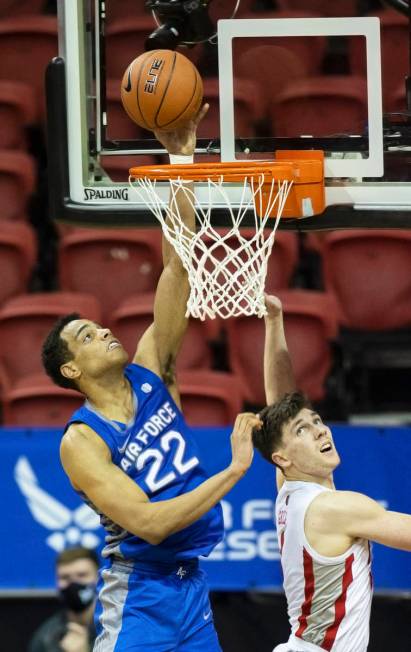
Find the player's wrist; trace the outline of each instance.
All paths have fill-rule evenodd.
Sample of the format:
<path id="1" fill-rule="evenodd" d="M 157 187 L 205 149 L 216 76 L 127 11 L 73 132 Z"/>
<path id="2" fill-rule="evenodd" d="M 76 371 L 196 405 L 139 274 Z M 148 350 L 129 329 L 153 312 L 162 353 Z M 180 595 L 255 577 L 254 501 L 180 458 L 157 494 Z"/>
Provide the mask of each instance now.
<path id="1" fill-rule="evenodd" d="M 169 153 L 170 164 L 177 165 L 185 165 L 192 164 L 194 160 L 194 154 L 192 153 L 187 154 L 182 152 L 178 153 Z"/>
<path id="2" fill-rule="evenodd" d="M 246 473 L 249 467 L 245 464 L 236 460 L 233 460 L 227 469 L 227 471 L 230 477 L 235 481 L 237 481 L 243 477 Z"/>

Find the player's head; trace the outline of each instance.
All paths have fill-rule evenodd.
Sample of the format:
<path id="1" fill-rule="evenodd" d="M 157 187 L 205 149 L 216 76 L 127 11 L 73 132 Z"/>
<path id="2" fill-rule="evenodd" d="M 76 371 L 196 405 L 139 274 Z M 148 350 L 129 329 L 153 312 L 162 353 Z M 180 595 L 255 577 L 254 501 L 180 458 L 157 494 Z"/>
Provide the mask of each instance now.
<path id="1" fill-rule="evenodd" d="M 42 354 L 43 365 L 47 373 L 57 385 L 82 391 L 85 381 L 99 378 L 108 371 L 117 367 L 122 368 L 127 362 L 127 354 L 119 341 L 114 337 L 109 329 L 103 328 L 91 320 L 83 319 L 76 313 L 72 313 L 58 320 L 49 333 L 43 345 Z"/>
<path id="2" fill-rule="evenodd" d="M 306 397 L 298 391 L 286 395 L 278 402 L 263 409 L 259 415 L 263 423 L 262 429 L 253 431 L 253 440 L 255 446 L 266 460 L 276 465 L 282 469 L 286 477 L 303 478 L 311 476 L 325 478 L 338 466 L 340 460 L 334 445 L 331 431 L 323 422 Z"/>

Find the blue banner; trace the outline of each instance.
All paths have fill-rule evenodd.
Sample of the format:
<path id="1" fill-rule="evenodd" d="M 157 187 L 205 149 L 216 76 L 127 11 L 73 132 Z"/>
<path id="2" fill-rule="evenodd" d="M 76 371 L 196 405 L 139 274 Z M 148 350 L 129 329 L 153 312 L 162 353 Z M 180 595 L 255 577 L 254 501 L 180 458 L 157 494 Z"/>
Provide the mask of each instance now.
<path id="1" fill-rule="evenodd" d="M 54 430 L 24 429 L 1 429 L 0 434 L 0 490 L 2 498 L 2 513 L 0 547 L 1 558 L 9 561 L 1 566 L 0 590 L 54 589 L 54 565 L 56 553 L 73 544 L 99 549 L 103 542 L 103 532 L 94 513 L 83 504 L 72 488 L 60 465 L 59 448 L 61 432 Z M 256 453 L 251 469 L 223 501 L 226 530 L 226 538 L 203 563 L 212 590 L 280 589 L 282 583 L 277 537 L 273 522 L 275 494 L 275 470 Z M 334 426 L 332 431 L 343 463 L 334 475 L 337 488 L 362 492 L 379 501 L 390 510 L 411 513 L 411 429 Z M 374 577 L 376 590 L 411 591 L 411 554 L 374 544 Z M 220 470 L 230 462 L 229 429 L 203 428 L 196 431 L 204 463 L 210 474 Z"/>

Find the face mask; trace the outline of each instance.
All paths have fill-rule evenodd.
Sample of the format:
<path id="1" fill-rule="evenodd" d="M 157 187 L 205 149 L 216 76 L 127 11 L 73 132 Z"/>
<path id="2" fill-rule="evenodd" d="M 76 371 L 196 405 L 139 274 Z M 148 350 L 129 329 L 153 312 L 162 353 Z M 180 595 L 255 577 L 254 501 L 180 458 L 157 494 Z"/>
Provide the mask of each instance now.
<path id="1" fill-rule="evenodd" d="M 62 601 L 66 608 L 77 613 L 81 612 L 88 608 L 93 602 L 95 598 L 96 592 L 95 584 L 82 584 L 73 582 L 63 589 L 60 589 L 59 594 Z"/>

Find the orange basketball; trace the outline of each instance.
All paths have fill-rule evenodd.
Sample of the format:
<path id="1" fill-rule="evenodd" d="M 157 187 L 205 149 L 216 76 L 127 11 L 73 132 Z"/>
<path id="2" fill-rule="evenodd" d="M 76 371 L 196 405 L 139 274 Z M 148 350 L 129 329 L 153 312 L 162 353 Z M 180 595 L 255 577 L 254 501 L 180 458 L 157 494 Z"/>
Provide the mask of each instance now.
<path id="1" fill-rule="evenodd" d="M 189 59 L 177 52 L 169 50 L 155 50 L 144 53 L 131 62 L 124 74 L 121 86 L 121 97 L 124 108 L 131 119 L 140 126 L 149 130 L 161 129 L 168 131 L 178 128 L 196 115 L 201 106 L 203 95 L 203 85 L 202 80 L 196 68 Z"/>

